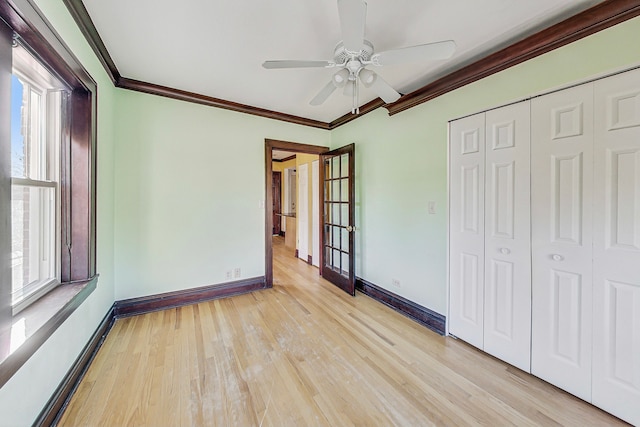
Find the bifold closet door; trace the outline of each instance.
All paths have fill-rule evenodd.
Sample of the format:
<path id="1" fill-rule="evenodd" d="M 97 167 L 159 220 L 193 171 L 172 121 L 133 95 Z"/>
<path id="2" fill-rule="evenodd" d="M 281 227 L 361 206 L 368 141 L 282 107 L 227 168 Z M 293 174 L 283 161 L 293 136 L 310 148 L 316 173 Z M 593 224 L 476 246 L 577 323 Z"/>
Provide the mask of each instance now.
<path id="1" fill-rule="evenodd" d="M 488 111 L 485 118 L 485 233 L 484 342 L 485 351 L 525 371 L 530 372 L 531 314 L 530 188 L 530 103 L 527 101 Z"/>
<path id="2" fill-rule="evenodd" d="M 635 70 L 595 82 L 595 113 L 594 176 L 594 265 L 593 276 L 594 296 L 593 403 L 635 425 L 640 425 L 640 70 Z"/>
<path id="3" fill-rule="evenodd" d="M 481 113 L 451 122 L 450 127 L 450 216 L 449 222 L 450 242 L 450 304 L 448 324 L 450 333 L 479 348 L 483 349 L 484 297 L 484 172 L 485 156 L 484 152 L 485 124 L 485 114 Z"/>
<path id="4" fill-rule="evenodd" d="M 592 285 L 592 242 L 593 88 L 590 83 L 533 99 L 531 120 L 532 126 L 531 150 L 532 258 L 532 355 L 531 373 L 587 401 L 591 401 Z"/>

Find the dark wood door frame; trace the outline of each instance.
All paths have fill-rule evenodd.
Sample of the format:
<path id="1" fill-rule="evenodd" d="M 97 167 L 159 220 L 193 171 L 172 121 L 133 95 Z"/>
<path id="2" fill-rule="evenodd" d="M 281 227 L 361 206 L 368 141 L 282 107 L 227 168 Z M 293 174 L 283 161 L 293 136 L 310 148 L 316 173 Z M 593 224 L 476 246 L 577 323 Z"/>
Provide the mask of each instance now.
<path id="1" fill-rule="evenodd" d="M 272 243 L 273 215 L 272 172 L 272 151 L 275 149 L 297 153 L 314 154 L 319 155 L 330 151 L 329 147 L 320 146 L 270 139 L 265 139 L 265 275 L 266 287 L 273 287 L 273 250 Z"/>

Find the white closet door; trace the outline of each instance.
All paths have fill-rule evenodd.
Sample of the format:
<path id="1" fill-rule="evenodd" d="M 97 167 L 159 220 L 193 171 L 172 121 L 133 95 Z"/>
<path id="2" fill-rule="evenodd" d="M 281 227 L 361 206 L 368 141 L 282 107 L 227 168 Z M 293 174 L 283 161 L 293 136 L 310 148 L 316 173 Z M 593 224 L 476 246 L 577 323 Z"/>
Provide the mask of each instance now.
<path id="1" fill-rule="evenodd" d="M 640 71 L 636 70 L 595 82 L 595 155 L 594 246 L 594 335 L 593 372 L 593 403 L 635 425 L 640 425 Z"/>
<path id="2" fill-rule="evenodd" d="M 485 262 L 484 317 L 484 351 L 489 353 L 525 371 L 530 372 L 531 302 L 530 189 L 530 103 L 526 101 L 486 112 L 485 165 Z"/>
<path id="3" fill-rule="evenodd" d="M 585 400 L 591 401 L 592 235 L 593 89 L 590 83 L 537 98 L 532 101 L 531 176 L 532 206 L 532 373 Z"/>
<path id="4" fill-rule="evenodd" d="M 484 141 L 485 115 L 482 113 L 455 121 L 450 124 L 450 283 L 449 332 L 477 347 L 483 348 L 484 257 Z"/>

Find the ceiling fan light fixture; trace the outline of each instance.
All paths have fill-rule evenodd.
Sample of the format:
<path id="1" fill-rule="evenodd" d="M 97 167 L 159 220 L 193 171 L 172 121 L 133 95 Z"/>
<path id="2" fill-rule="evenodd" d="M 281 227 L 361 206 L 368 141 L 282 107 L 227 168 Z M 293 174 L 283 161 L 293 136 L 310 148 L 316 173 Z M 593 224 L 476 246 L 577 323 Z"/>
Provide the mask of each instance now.
<path id="1" fill-rule="evenodd" d="M 370 70 L 366 69 L 362 69 L 359 74 L 359 77 L 362 83 L 366 88 L 370 88 L 375 82 L 377 77 L 376 73 Z"/>
<path id="2" fill-rule="evenodd" d="M 332 80 L 334 84 L 337 88 L 341 88 L 345 86 L 349 78 L 349 70 L 343 68 L 343 69 L 334 74 Z"/>

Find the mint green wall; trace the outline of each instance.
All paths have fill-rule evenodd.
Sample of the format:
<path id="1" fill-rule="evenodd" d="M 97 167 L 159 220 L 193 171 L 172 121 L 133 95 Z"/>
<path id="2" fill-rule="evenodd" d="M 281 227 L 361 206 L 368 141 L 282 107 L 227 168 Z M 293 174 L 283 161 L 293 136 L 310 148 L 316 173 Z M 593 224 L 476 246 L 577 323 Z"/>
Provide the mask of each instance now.
<path id="1" fill-rule="evenodd" d="M 98 270 L 101 276 L 96 290 L 0 391 L 0 425 L 29 425 L 34 420 L 112 304 L 114 300 L 224 282 L 226 271 L 240 266 L 244 278 L 264 275 L 264 210 L 259 206 L 264 197 L 264 137 L 337 147 L 355 141 L 357 152 L 357 275 L 443 314 L 446 310 L 446 238 L 447 120 L 497 105 L 608 70 L 640 62 L 640 51 L 631 43 L 640 37 L 640 18 L 630 21 L 392 117 L 382 108 L 330 132 L 114 88 L 60 0 L 36 0 L 50 21 L 98 83 Z M 436 215 L 427 215 L 428 200 L 436 201 Z M 400 279 L 401 288 L 391 287 L 391 279 Z"/>
<path id="2" fill-rule="evenodd" d="M 97 266 L 100 276 L 97 288 L 89 297 L 64 323 L 50 338 L 0 390 L 0 426 L 20 426 L 31 425 L 101 321 L 114 301 L 114 260 L 113 253 L 114 217 L 113 213 L 114 199 L 114 101 L 115 89 L 95 56 L 60 0 L 36 0 L 37 5 L 98 84 L 98 174 L 97 178 L 98 194 L 97 225 Z"/>
<path id="3" fill-rule="evenodd" d="M 442 314 L 447 310 L 446 256 L 447 246 L 447 134 L 448 120 L 496 106 L 609 71 L 640 63 L 640 53 L 636 41 L 640 39 L 640 17 L 624 23 L 462 88 L 406 111 L 390 117 L 385 109 L 378 109 L 332 132 L 332 148 L 356 142 L 357 256 L 356 272 L 358 276 Z M 436 201 L 436 215 L 428 215 L 427 201 Z M 400 288 L 392 286 L 392 279 L 400 280 Z"/>
<path id="4" fill-rule="evenodd" d="M 265 199 L 264 168 L 264 147 L 266 138 L 329 146 L 331 134 L 327 131 L 130 91 L 118 90 L 116 100 L 116 216 L 116 300 L 226 282 L 226 272 L 239 266 L 242 279 L 264 275 L 264 209 L 259 205 Z"/>

